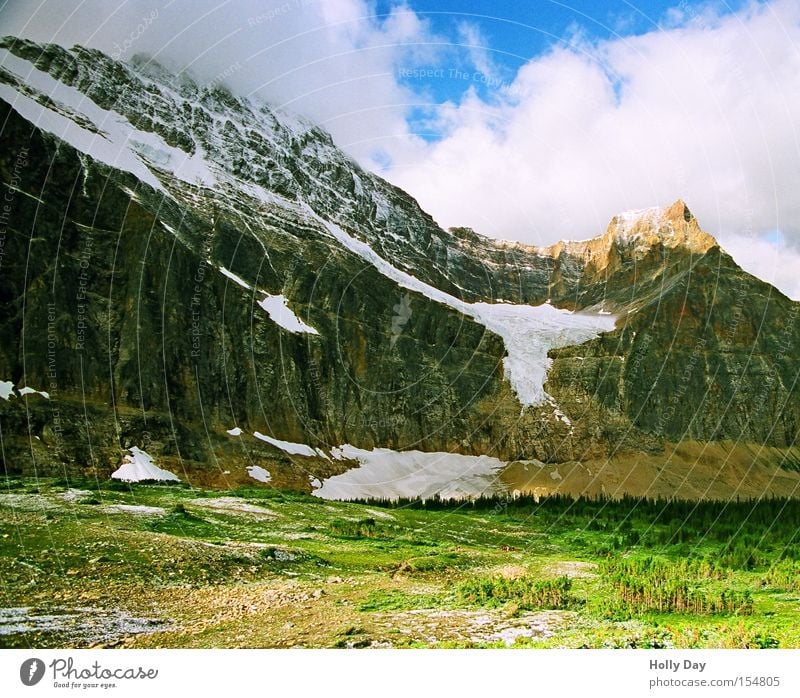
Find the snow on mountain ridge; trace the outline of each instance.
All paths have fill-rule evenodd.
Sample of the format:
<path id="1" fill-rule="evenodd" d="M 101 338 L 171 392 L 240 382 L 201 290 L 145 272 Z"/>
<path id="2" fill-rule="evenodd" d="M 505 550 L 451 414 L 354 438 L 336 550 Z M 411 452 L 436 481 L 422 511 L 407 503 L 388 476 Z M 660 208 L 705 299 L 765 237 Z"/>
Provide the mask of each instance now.
<path id="1" fill-rule="evenodd" d="M 547 356 L 550 349 L 582 343 L 597 336 L 600 332 L 613 330 L 617 318 L 607 313 L 575 313 L 555 308 L 547 303 L 536 306 L 523 304 L 497 303 L 468 303 L 428 284 L 405 272 L 395 268 L 367 245 L 354 238 L 335 224 L 325 220 L 304 205 L 306 214 L 324 226 L 335 239 L 402 287 L 416 292 L 472 318 L 503 339 L 508 354 L 504 360 L 505 375 L 523 406 L 531 406 L 553 401 L 544 389 L 547 371 L 553 361 Z"/>
<path id="2" fill-rule="evenodd" d="M 129 105 L 114 103 L 121 111 L 105 109 L 73 87 L 68 86 L 5 49 L 0 49 L 0 59 L 17 77 L 45 95 L 63 94 L 69 107 L 109 136 L 96 135 L 90 142 L 76 141 L 71 144 L 113 167 L 121 167 L 170 196 L 177 196 L 169 175 L 185 183 L 223 193 L 227 190 L 245 191 L 267 205 L 293 209 L 293 215 L 313 220 L 342 246 L 366 260 L 393 281 L 474 319 L 503 338 L 508 354 L 504 362 L 506 376 L 523 406 L 553 402 L 544 390 L 550 349 L 588 340 L 600 332 L 613 329 L 615 317 L 593 314 L 577 315 L 545 305 L 476 302 L 471 304 L 420 278 L 412 263 L 403 269 L 396 259 L 388 260 L 381 254 L 382 246 L 393 240 L 422 248 L 426 240 L 415 241 L 407 226 L 409 220 L 391 185 L 364 171 L 334 146 L 330 136 L 300 117 L 296 118 L 214 88 L 200 88 L 190 81 L 182 82 L 178 93 L 173 81 L 163 86 L 163 75 L 151 65 L 135 61 L 123 68 L 136 74 L 138 69 L 168 107 L 162 118 L 160 132 L 169 120 L 176 128 L 185 121 L 175 114 L 192 113 L 191 128 L 171 137 L 182 142 L 191 152 L 168 143 L 154 124 L 148 132 L 137 127 Z M 291 312 L 283 295 L 268 295 L 260 304 L 275 322 L 291 332 L 318 333 Z M 374 225 L 376 236 L 368 241 L 344 230 Z M 223 275 L 248 289 L 251 282 L 224 268 Z M 97 149 L 97 142 L 112 144 L 116 149 L 111 156 Z M 354 207 L 358 202 L 368 202 L 366 217 Z M 269 142 L 261 158 L 258 149 L 259 138 Z M 242 140 L 255 145 L 254 153 L 244 151 Z M 27 98 L 17 91 L 12 106 Z M 288 175 L 280 170 L 290 165 L 298 170 Z M 341 184 L 350 182 L 351 190 L 341 191 Z M 49 111 L 47 105 L 38 105 L 42 113 Z M 158 108 L 149 123 L 156 124 Z M 47 129 L 57 136 L 63 135 L 57 129 Z"/>

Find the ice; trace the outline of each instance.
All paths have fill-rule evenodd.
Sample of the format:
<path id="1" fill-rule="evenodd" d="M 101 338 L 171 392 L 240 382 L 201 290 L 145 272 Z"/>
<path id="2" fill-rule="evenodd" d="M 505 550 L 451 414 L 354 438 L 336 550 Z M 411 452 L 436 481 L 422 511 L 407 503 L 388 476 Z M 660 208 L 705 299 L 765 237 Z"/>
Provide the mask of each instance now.
<path id="1" fill-rule="evenodd" d="M 248 466 L 247 469 L 248 475 L 252 478 L 260 482 L 264 483 L 268 483 L 271 479 L 271 475 L 267 470 L 260 466 Z"/>
<path id="2" fill-rule="evenodd" d="M 177 148 L 173 150 L 173 153 L 180 153 L 177 157 L 172 157 L 170 161 L 170 168 L 174 175 L 179 179 L 186 182 L 211 188 L 215 187 L 218 182 L 208 162 L 204 157 L 200 148 L 197 145 L 195 151 L 190 157 Z"/>
<path id="3" fill-rule="evenodd" d="M 295 315 L 293 311 L 288 307 L 288 300 L 282 295 L 267 295 L 263 300 L 258 302 L 258 305 L 267 312 L 271 319 L 277 324 L 288 331 L 294 333 L 304 333 L 316 335 L 319 334 L 316 329 L 308 325 Z"/>
<path id="4" fill-rule="evenodd" d="M 354 184 L 354 189 L 356 196 L 360 197 L 364 195 L 364 189 L 362 181 L 360 177 L 354 172 L 352 176 Z"/>
<path id="5" fill-rule="evenodd" d="M 151 456 L 145 451 L 135 446 L 128 449 L 131 453 L 124 456 L 122 465 L 112 474 L 110 478 L 130 482 L 137 482 L 146 480 L 169 481 L 179 481 L 178 477 L 172 473 L 156 466 Z"/>
<path id="6" fill-rule="evenodd" d="M 548 356 L 549 350 L 566 346 L 580 344 L 595 337 L 602 331 L 613 330 L 615 323 L 615 317 L 574 313 L 545 304 L 538 306 L 476 303 L 468 305 L 467 314 L 471 315 L 479 322 L 503 338 L 508 355 L 504 359 L 505 372 L 522 405 L 537 405 L 548 401 L 549 397 L 544 388 L 547 372 L 553 362 Z"/>
<path id="7" fill-rule="evenodd" d="M 272 445 L 290 454 L 310 457 L 314 457 L 318 455 L 316 451 L 310 446 L 303 444 L 285 441 L 268 436 L 257 431 L 253 433 L 255 437 Z"/>
<path id="8" fill-rule="evenodd" d="M 0 61 L 5 69 L 15 74 L 25 83 L 48 97 L 57 104 L 62 104 L 87 119 L 100 133 L 95 133 L 80 126 L 67 116 L 43 106 L 33 99 L 22 94 L 9 85 L 0 85 L 0 97 L 6 101 L 25 119 L 65 141 L 77 149 L 110 166 L 129 172 L 156 189 L 163 189 L 159 181 L 138 157 L 128 147 L 127 141 L 134 129 L 121 114 L 100 108 L 78 90 L 62 83 L 48 74 L 33 67 L 31 63 L 12 54 L 5 49 L 0 49 Z"/>
<path id="9" fill-rule="evenodd" d="M 129 136 L 130 147 L 147 161 L 159 168 L 170 172 L 180 180 L 193 185 L 212 187 L 216 186 L 217 180 L 208 163 L 197 148 L 194 154 L 190 155 L 178 148 L 170 146 L 162 141 L 158 135 L 147 132 L 135 131 L 136 137 Z"/>
<path id="10" fill-rule="evenodd" d="M 473 456 L 444 452 L 401 451 L 379 448 L 368 451 L 347 444 L 332 449 L 333 458 L 359 461 L 360 466 L 344 473 L 325 479 L 321 487 L 314 490 L 313 494 L 324 499 L 345 500 L 372 498 L 396 499 L 401 498 L 430 498 L 436 495 L 446 499 L 461 499 L 499 491 L 503 489 L 497 480 L 497 474 L 507 463 L 487 455 Z"/>
<path id="11" fill-rule="evenodd" d="M 616 316 L 596 313 L 574 313 L 554 307 L 547 303 L 537 306 L 502 303 L 467 303 L 396 268 L 382 258 L 365 243 L 352 237 L 337 225 L 321 218 L 306 206 L 306 213 L 320 222 L 334 238 L 350 250 L 372 264 L 383 274 L 403 287 L 421 294 L 471 317 L 503 339 L 507 353 L 504 363 L 505 375 L 523 406 L 537 405 L 552 400 L 544 389 L 547 372 L 553 362 L 547 355 L 550 349 L 581 343 L 598 336 L 600 332 L 614 330 Z"/>

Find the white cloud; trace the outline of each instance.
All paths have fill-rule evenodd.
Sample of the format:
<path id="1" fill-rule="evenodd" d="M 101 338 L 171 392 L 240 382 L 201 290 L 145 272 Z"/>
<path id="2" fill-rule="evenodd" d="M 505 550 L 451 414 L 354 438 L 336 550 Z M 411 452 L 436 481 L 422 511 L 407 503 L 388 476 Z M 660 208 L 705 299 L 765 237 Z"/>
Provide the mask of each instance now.
<path id="1" fill-rule="evenodd" d="M 500 79 L 501 69 L 493 60 L 491 54 L 491 49 L 479 26 L 472 22 L 460 21 L 457 27 L 459 44 L 466 49 L 471 63 L 479 73 L 494 82 Z"/>
<path id="2" fill-rule="evenodd" d="M 775 2 L 768 5 L 754 5 L 737 14 L 719 18 L 707 12 L 684 25 L 631 38 L 558 47 L 522 67 L 510 88 L 485 101 L 469 91 L 458 105 L 445 105 L 439 113 L 446 137 L 407 156 L 400 141 L 392 153 L 395 166 L 384 174 L 410 192 L 444 225 L 470 225 L 485 234 L 543 244 L 562 238 L 582 238 L 602 232 L 616 211 L 668 203 L 684 197 L 705 228 L 725 242 L 754 239 L 769 230 L 782 229 L 789 240 L 778 265 L 799 259 L 788 252 L 800 246 L 800 6 L 795 2 Z M 735 258 L 747 267 L 747 254 L 766 254 L 767 248 L 738 246 Z M 800 268 L 796 265 L 775 278 L 786 292 L 787 282 Z"/>
<path id="3" fill-rule="evenodd" d="M 717 15 L 710 3 L 692 15 L 686 7 L 665 17 L 662 28 L 643 35 L 598 42 L 573 29 L 562 44 L 522 66 L 508 83 L 502 66 L 492 60 L 494 48 L 475 24 L 454 24 L 454 45 L 450 45 L 405 3 L 378 17 L 372 0 L 292 0 L 220 2 L 213 0 L 78 0 L 40 4 L 11 0 L 0 12 L 3 31 L 69 44 L 79 42 L 111 52 L 137 34 L 121 57 L 147 52 L 174 69 L 188 69 L 207 81 L 221 75 L 237 92 L 259 96 L 310 116 L 331 131 L 336 141 L 369 168 L 385 167 L 382 174 L 411 193 L 443 225 L 468 225 L 485 234 L 546 245 L 560 238 L 585 238 L 603 231 L 615 212 L 685 199 L 700 221 L 747 269 L 777 269 L 775 283 L 795 298 L 800 242 L 800 7 L 795 0 L 754 3 L 735 14 Z M 456 102 L 434 103 L 437 91 L 423 81 L 399 80 L 399 69 L 431 66 L 473 68 L 492 77 L 495 90 L 467 79 Z M 421 107 L 431 112 L 431 125 L 444 135 L 432 144 L 415 135 L 407 124 L 410 112 Z M 760 241 L 766 232 L 780 229 L 787 239 L 775 264 L 771 246 Z M 139 33 L 136 29 L 153 10 L 158 17 Z"/>
<path id="4" fill-rule="evenodd" d="M 773 242 L 759 238 L 729 234 L 723 241 L 724 248 L 737 262 L 745 270 L 779 289 L 792 300 L 800 300 L 800 251 L 789 246 L 784 242 Z"/>
<path id="5" fill-rule="evenodd" d="M 399 2 L 385 16 L 376 16 L 372 2 L 365 0 L 289 0 L 220 2 L 216 0 L 76 0 L 36 5 L 13 0 L 0 11 L 2 31 L 70 46 L 79 42 L 128 59 L 137 53 L 149 54 L 172 70 L 186 70 L 202 80 L 220 78 L 238 93 L 256 95 L 272 103 L 309 116 L 332 132 L 337 141 L 348 145 L 350 152 L 366 161 L 388 139 L 400 139 L 410 148 L 416 141 L 406 125 L 407 105 L 415 101 L 414 93 L 399 80 L 399 67 L 429 60 L 436 54 L 436 39 L 423 19 Z"/>

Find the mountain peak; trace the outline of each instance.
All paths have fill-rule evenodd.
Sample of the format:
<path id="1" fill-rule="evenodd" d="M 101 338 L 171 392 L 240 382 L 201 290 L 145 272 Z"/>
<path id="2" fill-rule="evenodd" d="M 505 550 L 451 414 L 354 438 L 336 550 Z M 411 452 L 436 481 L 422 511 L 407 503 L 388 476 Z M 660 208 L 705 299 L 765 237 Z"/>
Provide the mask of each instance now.
<path id="1" fill-rule="evenodd" d="M 680 198 L 665 210 L 665 215 L 670 218 L 676 219 L 681 218 L 687 222 L 694 220 L 694 216 L 689 209 L 685 202 Z"/>
<path id="2" fill-rule="evenodd" d="M 612 218 L 604 238 L 609 245 L 613 242 L 623 246 L 633 246 L 637 250 L 648 249 L 657 244 L 661 244 L 669 248 L 683 247 L 693 252 L 704 253 L 718 244 L 713 237 L 701 229 L 695 217 L 681 198 L 668 207 L 657 207 L 628 211 L 618 214 Z"/>
<path id="3" fill-rule="evenodd" d="M 577 241 L 563 241 L 538 251 L 556 258 L 563 252 L 580 257 L 595 264 L 599 268 L 604 268 L 609 262 L 612 249 L 617 248 L 642 256 L 658 244 L 670 249 L 682 248 L 697 254 L 703 254 L 718 244 L 714 237 L 702 230 L 698 222 L 684 201 L 678 198 L 673 204 L 626 211 L 613 216 L 604 235 L 585 240 Z"/>

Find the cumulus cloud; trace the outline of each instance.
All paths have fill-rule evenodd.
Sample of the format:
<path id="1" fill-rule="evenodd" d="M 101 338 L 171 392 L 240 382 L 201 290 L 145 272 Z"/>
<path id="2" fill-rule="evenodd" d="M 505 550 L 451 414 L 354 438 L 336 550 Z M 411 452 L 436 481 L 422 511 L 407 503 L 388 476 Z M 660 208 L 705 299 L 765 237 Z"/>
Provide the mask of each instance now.
<path id="1" fill-rule="evenodd" d="M 253 95 L 285 109 L 304 114 L 330 130 L 336 140 L 365 162 L 373 161 L 385 141 L 402 141 L 409 150 L 417 140 L 407 126 L 405 116 L 416 95 L 400 81 L 398 67 L 432 61 L 443 39 L 434 36 L 426 22 L 400 1 L 380 16 L 368 0 L 165 0 L 65 0 L 53 3 L 12 0 L 0 10 L 1 31 L 69 46 L 77 43 L 98 48 L 125 61 L 136 54 L 146 54 L 174 71 L 186 71 L 202 81 L 222 81 L 239 94 Z"/>
<path id="2" fill-rule="evenodd" d="M 748 269 L 772 281 L 795 298 L 800 297 L 795 277 L 800 255 L 800 6 L 795 0 L 754 3 L 733 14 L 717 14 L 710 4 L 695 12 L 685 3 L 666 15 L 660 28 L 644 34 L 600 41 L 572 28 L 561 43 L 511 73 L 477 24 L 453 21 L 450 46 L 411 5 L 399 1 L 379 15 L 372 0 L 237 0 L 66 0 L 57 3 L 11 0 L 0 9 L 2 31 L 65 44 L 83 43 L 126 58 L 145 52 L 174 70 L 188 70 L 203 80 L 222 80 L 235 90 L 310 116 L 329 130 L 337 142 L 361 162 L 409 191 L 442 225 L 468 225 L 485 234 L 545 245 L 562 238 L 585 238 L 602 232 L 615 212 L 685 199 L 702 223 Z M 451 85 L 451 90 L 401 77 L 404 69 L 439 67 L 447 80 L 453 68 L 468 68 L 470 78 Z M 785 236 L 780 243 L 768 237 L 778 230 Z M 426 135 L 413 133 L 422 124 Z"/>
<path id="3" fill-rule="evenodd" d="M 797 275 L 800 211 L 800 5 L 789 1 L 752 5 L 734 15 L 718 16 L 707 10 L 694 18 L 672 16 L 673 26 L 639 36 L 594 42 L 579 39 L 557 47 L 521 67 L 514 81 L 486 99 L 469 90 L 458 104 L 442 105 L 437 116 L 445 137 L 421 150 L 406 154 L 399 142 L 385 175 L 410 191 L 444 225 L 466 224 L 490 235 L 542 244 L 565 238 L 583 238 L 602 232 L 615 212 L 667 203 L 684 197 L 707 230 L 732 247 L 737 260 L 752 269 L 766 270 L 776 263 L 786 270 L 773 278 L 784 290 L 800 297 L 791 277 Z M 763 238 L 774 230 L 782 230 L 787 238 L 781 249 Z"/>
<path id="4" fill-rule="evenodd" d="M 491 84 L 500 80 L 500 76 L 503 72 L 500 66 L 493 60 L 490 45 L 479 26 L 473 22 L 461 21 L 457 23 L 458 38 L 461 46 L 467 50 L 468 58 L 478 73 L 484 76 Z"/>

